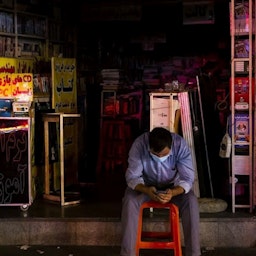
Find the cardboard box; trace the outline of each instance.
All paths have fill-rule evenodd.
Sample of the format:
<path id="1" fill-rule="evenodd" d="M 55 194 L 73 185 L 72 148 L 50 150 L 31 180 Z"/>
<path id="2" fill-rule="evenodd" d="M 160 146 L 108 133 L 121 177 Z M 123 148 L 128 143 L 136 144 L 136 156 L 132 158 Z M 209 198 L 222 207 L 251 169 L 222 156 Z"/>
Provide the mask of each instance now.
<path id="1" fill-rule="evenodd" d="M 150 130 L 151 130 L 156 127 L 162 127 L 167 129 L 171 131 L 171 132 L 175 132 L 175 121 L 176 111 L 181 108 L 178 99 L 178 94 L 176 93 L 163 93 L 159 92 L 161 93 L 150 93 Z"/>

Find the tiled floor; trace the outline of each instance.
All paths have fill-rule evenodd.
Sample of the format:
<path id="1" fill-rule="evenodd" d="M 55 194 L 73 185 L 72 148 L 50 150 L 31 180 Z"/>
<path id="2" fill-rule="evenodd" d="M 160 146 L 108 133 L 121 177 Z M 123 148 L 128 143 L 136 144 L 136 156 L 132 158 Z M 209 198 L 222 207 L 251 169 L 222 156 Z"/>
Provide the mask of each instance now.
<path id="1" fill-rule="evenodd" d="M 29 207 L 27 211 L 21 211 L 20 207 L 16 206 L 4 206 L 0 207 L 0 218 L 17 218 L 27 216 L 25 217 L 40 218 L 91 218 L 95 219 L 100 218 L 112 218 L 119 219 L 121 212 L 121 202 L 124 190 L 124 188 L 122 187 L 115 186 L 106 180 L 105 185 L 97 186 L 94 184 L 82 184 L 79 188 L 81 197 L 81 201 L 77 204 L 73 204 L 61 207 L 59 203 L 45 200 L 41 197 L 35 199 Z M 201 213 L 201 218 L 207 217 L 208 218 L 235 218 L 246 217 L 250 218 L 254 215 L 246 210 L 240 210 L 233 214 L 229 208 L 226 211 L 217 213 Z"/>
<path id="2" fill-rule="evenodd" d="M 120 172 L 119 176 L 104 176 L 97 186 L 95 183 L 82 183 L 78 186 L 72 189 L 80 192 L 81 203 L 61 207 L 59 203 L 45 200 L 41 196 L 35 199 L 33 203 L 30 205 L 28 210 L 24 212 L 20 210 L 20 207 L 12 206 L 6 206 L 0 207 L 0 218 L 15 218 L 27 216 L 27 217 L 48 218 L 116 218 L 120 218 L 121 210 L 121 203 L 125 188 L 124 178 Z M 202 218 L 206 217 L 221 218 L 231 218 L 250 217 L 254 216 L 246 210 L 240 210 L 233 214 L 229 208 L 226 211 L 218 213 L 205 213 L 201 214 Z"/>
<path id="3" fill-rule="evenodd" d="M 102 181 L 97 185 L 94 183 L 82 183 L 78 186 L 73 187 L 65 190 L 68 192 L 75 191 L 80 193 L 80 203 L 76 204 L 73 204 L 61 207 L 59 202 L 55 202 L 46 200 L 39 196 L 35 199 L 29 207 L 27 211 L 21 211 L 20 206 L 6 206 L 0 207 L 0 218 L 12 218 L 23 217 L 25 214 L 27 217 L 50 218 L 119 218 L 121 209 L 121 202 L 124 191 L 124 185 L 120 182 L 118 183 L 112 179 L 106 177 L 106 179 Z"/>
<path id="4" fill-rule="evenodd" d="M 41 198 L 38 198 L 32 203 L 27 211 L 21 211 L 20 207 L 10 206 L 8 207 L 4 206 L 0 208 L 0 219 L 14 219 L 27 217 L 30 218 L 62 218 L 82 219 L 90 218 L 94 220 L 101 219 L 120 219 L 121 207 L 121 201 L 124 190 L 124 187 L 122 183 L 118 184 L 105 178 L 104 182 L 102 181 L 100 186 L 96 186 L 92 184 L 82 184 L 79 188 L 81 195 L 81 203 L 62 207 L 61 208 L 60 204 L 47 201 Z M 19 245 L 6 246 L 0 245 L 0 255 L 7 256 L 33 256 L 41 254 L 45 256 L 102 256 L 119 256 L 120 247 L 116 246 L 64 246 L 51 246 L 39 245 L 35 246 Z M 256 248 L 202 248 L 202 256 L 256 256 Z M 228 209 L 224 212 L 209 214 L 201 214 L 201 218 L 236 218 L 245 217 L 252 218 L 254 215 L 245 211 L 240 211 L 234 214 Z M 168 256 L 173 255 L 164 251 L 157 251 L 151 250 L 141 255 L 144 256 Z"/>

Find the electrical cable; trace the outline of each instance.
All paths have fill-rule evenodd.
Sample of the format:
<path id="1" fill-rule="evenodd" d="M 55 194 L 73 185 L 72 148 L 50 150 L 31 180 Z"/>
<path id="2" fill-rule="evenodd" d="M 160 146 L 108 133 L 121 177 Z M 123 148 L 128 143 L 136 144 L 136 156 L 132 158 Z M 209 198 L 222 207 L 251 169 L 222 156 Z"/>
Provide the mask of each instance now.
<path id="1" fill-rule="evenodd" d="M 228 104 L 227 99 L 229 95 L 229 92 L 224 99 L 220 101 L 219 100 L 216 104 L 216 109 L 220 111 L 226 110 L 228 108 Z"/>

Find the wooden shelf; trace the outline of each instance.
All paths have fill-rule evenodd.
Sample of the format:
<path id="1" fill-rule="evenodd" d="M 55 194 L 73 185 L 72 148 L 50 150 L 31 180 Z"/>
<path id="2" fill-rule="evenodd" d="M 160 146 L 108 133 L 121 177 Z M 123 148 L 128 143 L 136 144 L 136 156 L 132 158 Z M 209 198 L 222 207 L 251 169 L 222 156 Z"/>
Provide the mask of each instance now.
<path id="1" fill-rule="evenodd" d="M 80 114 L 75 114 L 55 113 L 47 113 L 43 115 L 44 127 L 44 133 L 45 155 L 45 182 L 44 187 L 45 189 L 44 194 L 44 198 L 50 200 L 60 202 L 61 206 L 80 203 L 80 199 L 75 198 L 73 194 L 68 196 L 66 192 L 65 193 L 64 174 L 64 118 L 76 118 L 80 117 Z M 60 126 L 59 137 L 60 163 L 60 195 L 56 195 L 56 193 L 51 193 L 50 188 L 50 176 L 49 171 L 50 167 L 49 160 L 49 123 L 59 123 Z M 71 197 L 71 200 L 67 200 L 70 199 Z"/>
<path id="2" fill-rule="evenodd" d="M 253 150 L 254 137 L 253 126 L 254 118 L 253 114 L 255 79 L 254 80 L 255 68 L 254 62 L 255 46 L 254 34 L 255 26 L 255 21 L 254 17 L 255 9 L 255 0 L 242 1 L 236 0 L 232 0 L 230 3 L 230 17 L 231 51 L 231 77 L 230 81 L 231 105 L 232 150 L 231 161 L 231 170 L 230 170 L 232 193 L 232 212 L 235 212 L 237 208 L 249 208 L 251 213 L 253 206 L 253 159 L 254 155 Z M 245 203 L 241 203 L 236 192 L 239 185 L 248 188 L 248 193 L 244 194 L 245 199 Z M 240 184 L 236 182 L 236 176 L 242 175 L 247 177 L 246 184 Z"/>

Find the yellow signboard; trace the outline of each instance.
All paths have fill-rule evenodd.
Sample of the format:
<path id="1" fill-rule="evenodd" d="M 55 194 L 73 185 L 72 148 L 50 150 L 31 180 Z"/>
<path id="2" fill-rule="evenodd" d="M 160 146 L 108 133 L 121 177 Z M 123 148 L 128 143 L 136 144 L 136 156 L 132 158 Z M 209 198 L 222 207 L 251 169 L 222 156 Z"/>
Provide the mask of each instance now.
<path id="1" fill-rule="evenodd" d="M 52 107 L 56 113 L 64 113 L 66 114 L 77 113 L 77 92 L 76 75 L 77 69 L 76 64 L 76 60 L 72 58 L 60 58 L 54 57 L 51 59 L 52 73 Z M 77 121 L 73 118 L 65 118 L 64 123 L 64 137 L 63 135 L 64 143 L 65 185 L 71 185 L 77 182 L 77 136 L 78 132 L 77 127 Z M 59 175 L 57 163 L 56 162 L 54 176 L 55 174 L 55 180 L 60 180 L 56 178 Z M 55 188 L 57 188 L 59 184 L 55 184 Z"/>
<path id="2" fill-rule="evenodd" d="M 16 73 L 34 73 L 35 60 L 34 59 L 30 59 L 18 58 L 16 61 Z"/>
<path id="3" fill-rule="evenodd" d="M 12 98 L 15 100 L 20 101 L 24 101 L 28 102 L 33 100 L 33 74 L 31 73 L 16 73 L 8 74 L 0 73 L 0 98 Z"/>
<path id="4" fill-rule="evenodd" d="M 8 74 L 17 73 L 34 73 L 35 60 L 34 59 L 16 58 L 11 58 L 1 57 L 0 60 L 0 73 L 10 73 Z"/>
<path id="5" fill-rule="evenodd" d="M 55 109 L 55 112 L 72 113 L 77 113 L 77 98 L 76 75 L 77 70 L 76 65 L 76 60 L 72 58 L 61 58 L 53 57 L 52 60 L 52 108 Z"/>
<path id="6" fill-rule="evenodd" d="M 0 58 L 0 73 L 7 73 L 11 74 L 16 72 L 16 64 L 17 59 L 13 58 Z"/>

